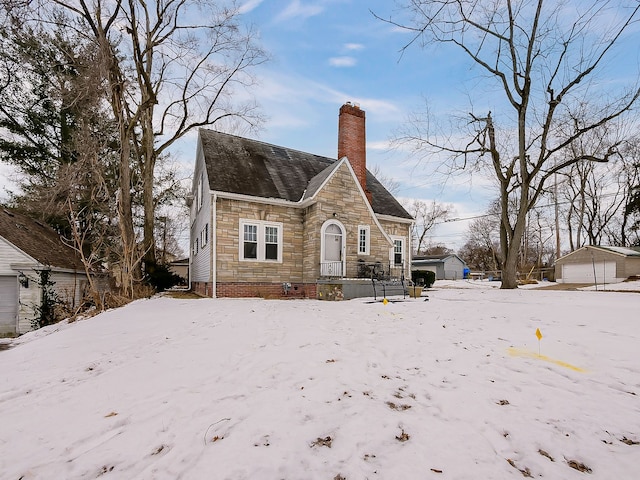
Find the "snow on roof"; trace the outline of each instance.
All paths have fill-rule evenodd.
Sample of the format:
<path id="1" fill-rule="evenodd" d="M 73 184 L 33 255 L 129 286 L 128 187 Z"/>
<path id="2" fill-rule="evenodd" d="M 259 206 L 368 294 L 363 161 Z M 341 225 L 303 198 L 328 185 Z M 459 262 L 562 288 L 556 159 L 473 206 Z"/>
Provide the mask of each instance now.
<path id="1" fill-rule="evenodd" d="M 599 248 L 607 250 L 628 256 L 639 256 L 640 258 L 640 252 L 633 249 L 624 247 L 608 246 L 599 246 Z"/>

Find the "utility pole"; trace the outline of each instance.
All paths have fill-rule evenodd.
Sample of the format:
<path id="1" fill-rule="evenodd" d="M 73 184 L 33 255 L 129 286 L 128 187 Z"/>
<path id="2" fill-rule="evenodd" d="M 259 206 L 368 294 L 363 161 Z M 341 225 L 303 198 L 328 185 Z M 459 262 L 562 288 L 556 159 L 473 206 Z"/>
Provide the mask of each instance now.
<path id="1" fill-rule="evenodd" d="M 159 220 L 163 222 L 163 235 L 162 254 L 162 264 L 166 264 L 166 246 L 167 224 L 167 216 L 163 216 L 158 218 Z"/>
<path id="2" fill-rule="evenodd" d="M 554 173 L 554 191 L 555 213 L 555 224 L 556 246 L 556 260 L 560 257 L 561 251 L 560 247 L 559 214 L 558 193 L 557 174 L 558 173 Z"/>

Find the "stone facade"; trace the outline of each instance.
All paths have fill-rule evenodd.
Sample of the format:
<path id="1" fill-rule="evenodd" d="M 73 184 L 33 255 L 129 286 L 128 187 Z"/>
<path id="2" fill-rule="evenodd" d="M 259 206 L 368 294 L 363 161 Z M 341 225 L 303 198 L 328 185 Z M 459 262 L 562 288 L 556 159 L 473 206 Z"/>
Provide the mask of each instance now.
<path id="1" fill-rule="evenodd" d="M 235 199 L 218 198 L 215 205 L 216 213 L 216 296 L 225 297 L 255 296 L 269 298 L 281 298 L 296 297 L 315 298 L 317 294 L 316 280 L 320 277 L 322 226 L 328 221 L 338 222 L 345 230 L 345 257 L 346 271 L 343 276 L 348 278 L 358 276 L 358 260 L 388 264 L 393 246 L 379 225 L 384 224 L 385 228 L 408 241 L 410 227 L 407 223 L 385 221 L 377 222 L 347 163 L 343 162 L 337 169 L 318 193 L 314 202 L 306 207 L 272 205 Z M 282 224 L 282 261 L 274 262 L 240 260 L 241 238 L 241 220 L 253 220 Z M 360 226 L 368 226 L 370 234 L 369 255 L 358 255 L 358 235 Z M 214 294 L 208 282 L 193 282 L 192 287 L 198 293 L 208 296 Z M 291 284 L 290 288 L 284 289 L 285 284 Z"/>
<path id="2" fill-rule="evenodd" d="M 303 282 L 303 256 L 304 252 L 302 246 L 303 227 L 301 210 L 297 208 L 268 205 L 243 201 L 219 198 L 216 205 L 217 227 L 217 243 L 216 247 L 217 269 L 217 278 L 218 282 L 284 283 L 282 282 L 299 283 Z M 280 223 L 283 227 L 282 236 L 283 240 L 281 261 L 275 262 L 253 261 L 240 261 L 240 220 L 253 220 Z"/>
<path id="3" fill-rule="evenodd" d="M 369 262 L 381 261 L 384 265 L 390 261 L 391 250 L 393 246 L 378 225 L 383 222 L 377 222 L 370 209 L 366 199 L 362 197 L 355 180 L 346 163 L 343 163 L 334 174 L 317 196 L 317 201 L 313 206 L 308 208 L 305 217 L 305 251 L 310 253 L 305 256 L 307 281 L 315 281 L 320 275 L 321 229 L 324 222 L 335 220 L 344 226 L 346 231 L 346 247 L 345 258 L 347 271 L 344 277 L 353 278 L 357 276 L 358 260 Z M 369 255 L 358 255 L 358 233 L 359 226 L 368 226 L 370 234 Z M 387 226 L 392 227 L 401 235 L 403 230 L 408 240 L 409 225 L 398 222 L 387 222 Z"/>

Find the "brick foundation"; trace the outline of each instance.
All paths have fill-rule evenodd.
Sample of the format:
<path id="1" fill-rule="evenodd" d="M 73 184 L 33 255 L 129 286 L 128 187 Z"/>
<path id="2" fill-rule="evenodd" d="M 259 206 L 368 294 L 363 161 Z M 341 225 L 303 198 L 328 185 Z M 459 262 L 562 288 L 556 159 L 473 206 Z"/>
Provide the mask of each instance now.
<path id="1" fill-rule="evenodd" d="M 317 296 L 317 284 L 292 283 L 289 291 L 285 294 L 282 283 L 265 283 L 258 282 L 254 283 L 236 282 L 218 282 L 216 290 L 216 295 L 219 299 L 223 297 L 230 298 L 255 297 L 273 299 L 304 298 L 311 298 L 315 299 Z M 212 297 L 212 285 L 207 282 L 192 282 L 191 288 L 194 293 L 203 296 Z"/>
<path id="2" fill-rule="evenodd" d="M 201 296 L 208 297 L 213 297 L 213 292 L 212 285 L 207 282 L 191 282 L 191 290 L 195 293 Z"/>

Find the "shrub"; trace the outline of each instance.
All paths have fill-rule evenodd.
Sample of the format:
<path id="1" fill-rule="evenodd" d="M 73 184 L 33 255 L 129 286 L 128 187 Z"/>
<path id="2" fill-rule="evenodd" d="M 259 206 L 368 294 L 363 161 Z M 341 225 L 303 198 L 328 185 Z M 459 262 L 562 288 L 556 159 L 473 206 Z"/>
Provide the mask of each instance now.
<path id="1" fill-rule="evenodd" d="M 54 288 L 55 283 L 51 279 L 51 270 L 45 269 L 37 271 L 38 275 L 37 284 L 41 289 L 41 294 L 40 303 L 34 306 L 35 316 L 31 321 L 32 329 L 38 329 L 53 324 L 60 320 L 64 315 L 59 308 L 62 304 Z"/>
<path id="2" fill-rule="evenodd" d="M 158 291 L 163 291 L 176 285 L 182 281 L 181 277 L 170 271 L 169 266 L 165 264 L 156 264 L 153 269 L 147 272 L 145 276 L 145 279 L 148 284 L 152 286 Z"/>
<path id="3" fill-rule="evenodd" d="M 412 274 L 412 281 L 417 285 L 423 285 L 427 288 L 429 288 L 435 283 L 436 277 L 435 272 L 429 271 L 413 271 Z"/>

